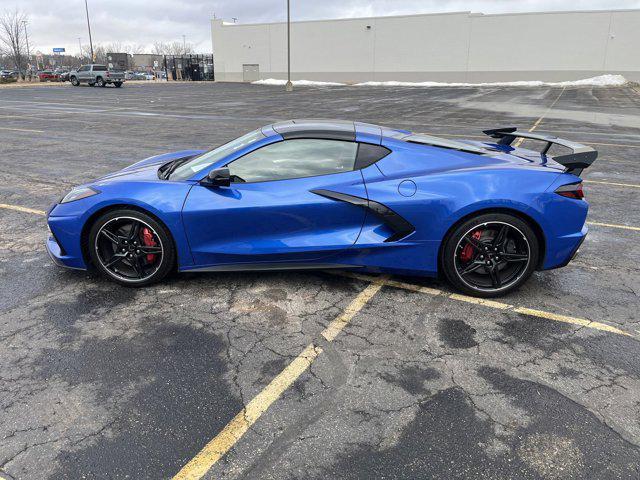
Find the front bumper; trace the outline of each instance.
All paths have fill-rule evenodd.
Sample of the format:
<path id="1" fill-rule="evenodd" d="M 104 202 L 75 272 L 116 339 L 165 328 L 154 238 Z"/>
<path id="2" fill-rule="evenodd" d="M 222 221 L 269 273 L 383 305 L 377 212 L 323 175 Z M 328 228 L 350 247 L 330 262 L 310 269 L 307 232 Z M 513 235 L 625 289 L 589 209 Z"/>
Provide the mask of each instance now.
<path id="1" fill-rule="evenodd" d="M 87 268 L 81 246 L 81 223 L 79 217 L 58 217 L 49 215 L 47 219 L 48 226 L 48 230 L 45 241 L 45 246 L 50 257 L 55 264 L 62 267 L 81 270 L 86 270 Z"/>

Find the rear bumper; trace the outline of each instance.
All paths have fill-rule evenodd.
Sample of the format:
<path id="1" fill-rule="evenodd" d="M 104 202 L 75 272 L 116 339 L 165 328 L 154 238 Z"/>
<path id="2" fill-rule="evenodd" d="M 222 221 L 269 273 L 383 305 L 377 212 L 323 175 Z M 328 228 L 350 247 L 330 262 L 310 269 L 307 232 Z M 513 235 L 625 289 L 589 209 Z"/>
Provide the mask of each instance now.
<path id="1" fill-rule="evenodd" d="M 585 225 L 580 232 L 554 239 L 552 243 L 553 248 L 548 251 L 543 268 L 543 270 L 546 270 L 564 267 L 572 261 L 576 256 L 588 233 L 588 227 Z"/>

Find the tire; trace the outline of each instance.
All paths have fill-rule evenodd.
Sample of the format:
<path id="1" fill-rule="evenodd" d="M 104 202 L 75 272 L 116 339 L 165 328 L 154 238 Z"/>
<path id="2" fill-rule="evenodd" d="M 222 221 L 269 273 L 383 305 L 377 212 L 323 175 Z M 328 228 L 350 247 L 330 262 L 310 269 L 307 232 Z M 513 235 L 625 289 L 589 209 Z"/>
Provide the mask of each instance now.
<path id="1" fill-rule="evenodd" d="M 122 86 L 122 82 L 114 82 L 114 86 L 117 88 L 120 88 Z"/>
<path id="2" fill-rule="evenodd" d="M 525 221 L 513 215 L 501 213 L 487 213 L 470 219 L 457 226 L 446 239 L 442 249 L 441 263 L 445 276 L 454 287 L 469 295 L 486 298 L 501 296 L 516 289 L 526 282 L 538 265 L 539 253 L 539 243 L 535 233 Z"/>
<path id="3" fill-rule="evenodd" d="M 122 285 L 132 287 L 140 287 L 161 281 L 174 267 L 176 260 L 175 247 L 169 230 L 164 225 L 145 213 L 129 209 L 119 209 L 105 213 L 94 222 L 89 232 L 87 249 L 92 262 L 103 276 Z"/>
<path id="4" fill-rule="evenodd" d="M 72 76 L 70 80 L 72 85 L 75 86 L 79 86 L 80 84 L 80 83 L 77 78 L 78 77 Z"/>
<path id="5" fill-rule="evenodd" d="M 97 77 L 96 80 L 95 85 L 99 87 L 105 87 L 106 85 L 106 84 L 102 77 Z"/>

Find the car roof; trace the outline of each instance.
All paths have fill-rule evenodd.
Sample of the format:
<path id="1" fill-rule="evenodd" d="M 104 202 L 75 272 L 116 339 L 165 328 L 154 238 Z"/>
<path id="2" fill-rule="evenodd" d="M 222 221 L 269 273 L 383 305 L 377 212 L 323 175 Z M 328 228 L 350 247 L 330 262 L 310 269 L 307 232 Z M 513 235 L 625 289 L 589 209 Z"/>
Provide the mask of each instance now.
<path id="1" fill-rule="evenodd" d="M 356 135 L 354 121 L 328 120 L 308 120 L 302 119 L 300 120 L 292 120 L 275 123 L 270 125 L 272 129 L 286 139 L 299 138 L 309 138 L 309 137 L 326 139 L 347 140 L 354 141 Z"/>
<path id="2" fill-rule="evenodd" d="M 332 139 L 337 140 L 355 141 L 357 134 L 367 135 L 378 144 L 384 139 L 393 139 L 415 144 L 419 144 L 471 153 L 482 154 L 492 153 L 496 149 L 475 145 L 462 141 L 447 139 L 425 134 L 416 133 L 406 130 L 394 129 L 373 124 L 341 120 L 295 119 L 275 123 L 264 127 L 262 131 L 265 135 L 274 134 L 280 134 L 284 139 L 307 138 Z"/>

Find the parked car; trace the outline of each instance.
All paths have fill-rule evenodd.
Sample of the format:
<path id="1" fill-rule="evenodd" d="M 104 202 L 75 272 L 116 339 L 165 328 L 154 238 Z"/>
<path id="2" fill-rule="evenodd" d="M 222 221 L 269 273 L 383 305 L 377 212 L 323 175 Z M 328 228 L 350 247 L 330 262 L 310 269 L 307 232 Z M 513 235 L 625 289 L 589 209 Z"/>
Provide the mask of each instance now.
<path id="1" fill-rule="evenodd" d="M 50 70 L 46 70 L 38 73 L 38 77 L 41 82 L 54 81 L 59 81 L 59 75 L 55 72 Z"/>
<path id="2" fill-rule="evenodd" d="M 72 70 L 68 75 L 73 86 L 78 86 L 82 83 L 86 83 L 91 86 L 95 86 L 104 87 L 108 84 L 112 84 L 116 87 L 121 87 L 125 80 L 125 72 L 109 70 L 107 66 L 99 64 L 90 64 L 88 65 L 84 65 L 76 70 Z"/>
<path id="3" fill-rule="evenodd" d="M 9 70 L 1 70 L 0 73 L 0 83 L 12 83 L 17 81 L 18 77 L 18 72 Z"/>
<path id="4" fill-rule="evenodd" d="M 129 79 L 134 80 L 148 80 L 153 78 L 152 74 L 150 79 L 148 74 L 144 72 L 129 72 Z"/>
<path id="5" fill-rule="evenodd" d="M 517 131 L 515 127 L 486 130 L 486 141 L 454 140 L 350 121 L 293 120 L 265 126 L 209 151 L 192 150 L 156 155 L 72 190 L 48 211 L 48 251 L 55 264 L 81 270 L 93 265 L 108 278 L 125 285 L 140 286 L 160 280 L 171 271 L 219 271 L 326 268 L 348 268 L 366 271 L 431 276 L 441 273 L 459 290 L 478 297 L 500 296 L 522 285 L 535 271 L 563 267 L 571 261 L 586 236 L 588 203 L 584 199 L 581 172 L 593 163 L 598 153 L 592 148 L 551 135 Z M 546 144 L 542 151 L 533 151 L 514 144 L 516 138 L 532 139 Z M 555 144 L 571 152 L 553 156 L 546 152 Z"/>
<path id="6" fill-rule="evenodd" d="M 59 81 L 64 82 L 69 81 L 69 76 L 70 72 L 68 71 L 60 71 L 62 72 L 58 72 L 59 77 Z"/>

